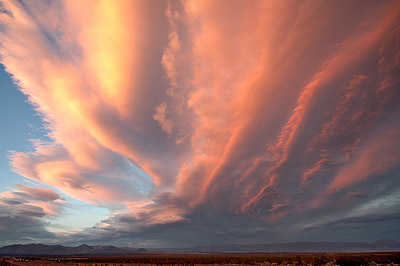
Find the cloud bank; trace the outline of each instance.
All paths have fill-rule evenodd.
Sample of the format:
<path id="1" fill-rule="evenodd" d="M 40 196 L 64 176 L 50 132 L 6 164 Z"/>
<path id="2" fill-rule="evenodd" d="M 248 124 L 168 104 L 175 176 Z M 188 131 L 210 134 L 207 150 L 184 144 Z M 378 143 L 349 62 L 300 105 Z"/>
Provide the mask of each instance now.
<path id="1" fill-rule="evenodd" d="M 205 1 L 68 1 L 56 2 L 2 1 L 0 22 L 1 62 L 46 123 L 51 142 L 35 141 L 34 152 L 13 152 L 10 157 L 14 171 L 31 180 L 56 188 L 63 193 L 91 204 L 108 206 L 111 210 L 108 218 L 81 232 L 64 236 L 70 243 L 111 241 L 117 244 L 152 246 L 247 242 L 260 242 L 322 239 L 327 240 L 374 240 L 381 237 L 400 238 L 399 224 L 400 186 L 399 180 L 400 160 L 400 5 L 398 1 L 340 1 L 330 2 L 298 1 Z M 2 206 L 36 199 L 45 202 L 48 197 L 60 198 L 50 191 L 19 185 L 21 192 L 11 191 L 2 193 Z M 56 206 L 46 208 L 41 204 L 35 217 L 50 213 L 57 216 Z M 20 216 L 28 219 L 37 210 L 33 207 Z M 5 221 L 0 226 L 9 229 Z"/>

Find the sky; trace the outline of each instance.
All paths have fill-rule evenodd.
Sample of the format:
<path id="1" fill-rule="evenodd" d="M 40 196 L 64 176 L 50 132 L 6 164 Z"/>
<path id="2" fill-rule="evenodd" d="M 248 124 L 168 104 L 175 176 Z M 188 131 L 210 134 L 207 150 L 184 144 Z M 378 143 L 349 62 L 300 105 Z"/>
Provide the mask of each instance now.
<path id="1" fill-rule="evenodd" d="M 400 0 L 344 0 L 332 1 L 196 0 L 178 1 L 151 0 L 46 1 L 0 0 L 0 7 L 0 159 L 0 245 L 36 243 L 74 245 L 91 244 L 155 248 L 233 243 L 240 244 L 269 243 L 296 241 L 374 241 L 380 239 L 400 239 Z"/>

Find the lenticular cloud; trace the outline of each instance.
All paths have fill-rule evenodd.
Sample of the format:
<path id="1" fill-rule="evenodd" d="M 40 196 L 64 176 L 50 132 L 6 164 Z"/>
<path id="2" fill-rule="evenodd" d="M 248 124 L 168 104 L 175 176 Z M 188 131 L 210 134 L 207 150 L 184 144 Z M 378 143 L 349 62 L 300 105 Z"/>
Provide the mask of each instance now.
<path id="1" fill-rule="evenodd" d="M 221 232 L 235 241 L 242 234 L 254 237 L 286 233 L 299 238 L 305 232 L 326 232 L 326 239 L 332 238 L 332 230 L 350 230 L 351 224 L 339 223 L 344 218 L 356 218 L 370 230 L 369 217 L 384 215 L 398 217 L 396 209 L 399 205 L 400 127 L 398 120 L 400 116 L 400 6 L 398 1 L 339 1 L 331 2 L 309 1 L 206 1 L 60 1 L 55 2 L 3 1 L 1 17 L 1 61 L 16 83 L 46 123 L 51 142 L 36 141 L 33 152 L 14 152 L 10 159 L 14 171 L 27 178 L 55 188 L 72 197 L 92 204 L 125 207 L 123 212 L 112 211 L 108 218 L 83 234 L 99 237 L 133 237 L 144 240 L 149 231 L 156 240 L 172 237 L 156 233 L 163 228 L 172 233 L 182 230 L 182 239 L 173 239 L 178 243 L 199 243 L 205 234 Z M 221 229 L 216 222 L 227 224 Z"/>

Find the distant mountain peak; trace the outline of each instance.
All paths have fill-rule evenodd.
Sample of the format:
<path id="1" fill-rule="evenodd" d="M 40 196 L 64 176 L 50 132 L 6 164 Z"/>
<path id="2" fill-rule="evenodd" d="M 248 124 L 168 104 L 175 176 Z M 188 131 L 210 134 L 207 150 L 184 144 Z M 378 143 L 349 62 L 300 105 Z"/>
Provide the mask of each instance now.
<path id="1" fill-rule="evenodd" d="M 86 244 L 81 245 L 76 247 L 70 247 L 59 245 L 30 244 L 23 245 L 19 244 L 11 245 L 0 248 L 0 256 L 50 256 L 54 255 L 58 256 L 69 255 L 108 255 L 131 254 L 138 253 L 147 251 L 146 249 L 126 248 L 120 248 L 113 246 L 90 246 Z"/>
<path id="2" fill-rule="evenodd" d="M 222 253 L 225 252 L 344 252 L 351 251 L 355 252 L 360 251 L 376 251 L 383 250 L 381 251 L 400 250 L 400 242 L 392 240 L 378 240 L 373 243 L 355 242 L 314 242 L 310 241 L 263 244 L 251 244 L 247 245 L 233 244 L 227 244 L 207 246 L 197 246 L 186 248 L 171 248 L 161 249 L 162 251 L 179 252 L 208 252 Z"/>
<path id="3" fill-rule="evenodd" d="M 204 246 L 197 246 L 186 248 L 175 248 L 153 249 L 154 250 L 176 252 L 187 252 L 191 253 L 204 252 L 211 253 L 238 252 L 319 252 L 370 251 L 396 251 L 400 251 L 400 242 L 387 239 L 381 239 L 372 243 L 356 242 L 313 242 L 309 241 L 301 242 L 294 242 L 266 244 L 251 244 L 247 245 L 233 244 L 228 244 Z M 0 256 L 58 256 L 81 255 L 112 255 L 133 254 L 147 251 L 146 249 L 140 248 L 115 247 L 111 245 L 107 246 L 96 245 L 92 246 L 85 244 L 75 247 L 70 247 L 59 245 L 29 244 L 24 245 L 20 244 L 5 246 L 0 249 Z"/>
<path id="4" fill-rule="evenodd" d="M 373 241 L 373 245 L 379 246 L 386 247 L 400 248 L 400 242 L 394 240 L 386 239 L 380 239 L 382 240 L 378 240 L 374 242 Z"/>

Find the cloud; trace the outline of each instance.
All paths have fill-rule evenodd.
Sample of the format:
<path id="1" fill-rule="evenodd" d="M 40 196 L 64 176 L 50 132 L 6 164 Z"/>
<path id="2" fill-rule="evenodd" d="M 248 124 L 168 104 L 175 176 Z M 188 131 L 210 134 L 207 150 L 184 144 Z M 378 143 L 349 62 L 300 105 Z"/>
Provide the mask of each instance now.
<path id="1" fill-rule="evenodd" d="M 96 169 L 90 168 L 89 169 L 76 163 L 62 146 L 58 146 L 43 144 L 37 144 L 35 152 L 30 154 L 20 153 L 11 154 L 12 164 L 16 172 L 33 180 L 57 187 L 66 193 L 74 197 L 90 203 L 101 203 L 118 204 L 121 202 L 128 202 L 141 199 L 153 188 L 148 176 L 146 175 L 128 159 L 121 156 L 110 151 L 103 150 L 103 154 L 97 154 L 106 161 L 101 165 L 97 165 Z"/>
<path id="2" fill-rule="evenodd" d="M 118 1 L 37 3 L 4 1 L 1 17 L 1 61 L 45 122 L 51 140 L 46 143 L 36 140 L 32 152 L 13 152 L 10 157 L 14 171 L 27 178 L 55 188 L 72 197 L 92 204 L 109 206 L 110 215 L 94 227 L 62 236 L 69 244 L 87 240 L 97 244 L 105 239 L 119 243 L 142 245 L 183 245 L 241 241 L 258 242 L 318 238 L 318 233 L 328 240 L 338 240 L 334 230 L 351 230 L 345 225 L 379 216 L 379 211 L 373 207 L 389 194 L 393 196 L 399 188 L 397 173 L 399 166 L 399 67 L 400 10 L 397 1 L 363 1 L 322 3 L 315 1 L 294 2 L 286 1 L 255 1 L 251 6 L 245 1 Z M 12 191 L 2 202 L 7 206 L 25 204 L 18 215 L 37 219 L 49 214 L 44 204 L 53 201 L 57 196 L 49 190 L 18 186 L 19 191 Z M 391 196 L 391 204 L 383 208 L 391 224 L 376 219 L 365 238 L 373 241 L 384 226 L 395 226 L 398 215 L 393 210 L 400 203 Z M 32 200 L 40 200 L 40 206 L 30 207 Z"/>
<path id="3" fill-rule="evenodd" d="M 48 222 L 43 218 L 56 217 L 63 213 L 66 202 L 64 198 L 51 189 L 42 187 L 33 187 L 19 184 L 13 190 L 0 193 L 0 208 L 1 212 L 0 219 L 0 234 L 2 237 L 2 243 L 26 242 L 39 241 L 51 241 L 55 236 L 47 230 L 46 226 Z"/>
<path id="4" fill-rule="evenodd" d="M 5 208 L 9 208 L 11 213 L 15 213 L 19 215 L 26 216 L 42 217 L 46 215 L 57 215 L 61 213 L 63 208 L 63 204 L 65 203 L 65 199 L 51 189 L 42 187 L 32 187 L 24 185 L 18 184 L 16 186 L 17 188 L 13 190 L 0 193 L 0 204 Z"/>

